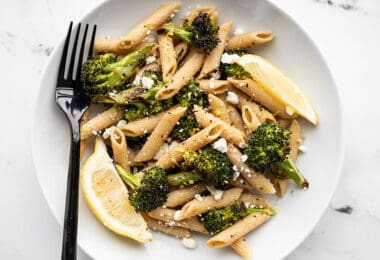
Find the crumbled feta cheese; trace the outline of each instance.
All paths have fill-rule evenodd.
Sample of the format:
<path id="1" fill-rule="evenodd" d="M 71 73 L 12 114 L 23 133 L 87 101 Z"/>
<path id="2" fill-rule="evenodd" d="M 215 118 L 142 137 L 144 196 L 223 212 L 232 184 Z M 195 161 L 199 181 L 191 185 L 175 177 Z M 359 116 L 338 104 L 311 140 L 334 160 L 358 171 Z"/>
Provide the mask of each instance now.
<path id="1" fill-rule="evenodd" d="M 223 138 L 218 139 L 216 142 L 215 141 L 212 145 L 212 147 L 222 153 L 226 153 L 227 151 L 227 143 L 225 139 Z"/>
<path id="2" fill-rule="evenodd" d="M 300 145 L 298 149 L 300 151 L 304 153 L 307 151 L 307 147 L 303 145 Z"/>
<path id="3" fill-rule="evenodd" d="M 223 195 L 223 191 L 221 190 L 217 190 L 215 187 L 211 186 L 206 186 L 207 189 L 211 194 L 214 198 L 215 200 L 219 200 L 221 199 Z"/>
<path id="4" fill-rule="evenodd" d="M 215 83 L 214 80 L 216 79 L 212 78 L 211 77 L 209 85 L 211 89 L 215 87 Z"/>
<path id="5" fill-rule="evenodd" d="M 98 132 L 94 130 L 93 132 L 92 130 L 92 134 L 96 136 L 99 134 Z"/>
<path id="6" fill-rule="evenodd" d="M 117 124 L 117 127 L 120 127 L 127 124 L 127 121 L 123 119 L 124 120 L 120 120 Z"/>
<path id="7" fill-rule="evenodd" d="M 228 102 L 234 104 L 238 104 L 239 102 L 239 98 L 235 92 L 229 91 L 227 93 L 227 98 L 226 98 Z"/>
<path id="8" fill-rule="evenodd" d="M 179 220 L 179 219 L 181 215 L 181 210 L 177 210 L 174 215 L 174 220 Z"/>
<path id="9" fill-rule="evenodd" d="M 245 154 L 243 154 L 241 158 L 242 160 L 242 162 L 246 162 L 248 158 L 249 157 Z"/>
<path id="10" fill-rule="evenodd" d="M 294 110 L 294 109 L 288 106 L 286 106 L 285 109 L 287 114 L 289 115 L 293 115 L 295 111 Z"/>
<path id="11" fill-rule="evenodd" d="M 162 208 L 166 209 L 167 207 L 167 205 L 162 205 Z"/>
<path id="12" fill-rule="evenodd" d="M 141 78 L 141 83 L 144 88 L 149 89 L 153 86 L 154 82 L 154 80 L 150 78 L 144 76 L 144 77 Z"/>
<path id="13" fill-rule="evenodd" d="M 237 180 L 240 175 L 240 172 L 236 171 L 233 173 L 233 180 L 232 178 L 233 181 Z"/>
<path id="14" fill-rule="evenodd" d="M 176 141 L 174 141 L 170 143 L 169 146 L 169 150 L 178 145 L 179 143 Z"/>
<path id="15" fill-rule="evenodd" d="M 245 33 L 244 32 L 244 30 L 243 29 L 238 27 L 238 28 L 235 29 L 234 34 L 237 35 Z"/>
<path id="16" fill-rule="evenodd" d="M 222 63 L 228 64 L 232 64 L 236 62 L 236 61 L 240 56 L 236 54 L 233 54 L 223 53 L 221 60 Z"/>
<path id="17" fill-rule="evenodd" d="M 248 202 L 244 202 L 244 206 L 247 208 L 250 208 L 250 203 Z"/>
<path id="18" fill-rule="evenodd" d="M 153 159 L 157 160 L 169 150 L 169 145 L 166 143 L 164 143 L 160 148 L 155 155 Z"/>
<path id="19" fill-rule="evenodd" d="M 137 86 L 141 85 L 141 76 L 137 75 L 136 76 L 132 84 L 134 85 L 138 85 Z"/>
<path id="20" fill-rule="evenodd" d="M 216 80 L 220 79 L 221 75 L 222 74 L 218 71 L 211 73 L 211 78 L 212 78 Z"/>
<path id="21" fill-rule="evenodd" d="M 238 171 L 238 167 L 235 165 L 234 164 L 232 168 L 234 171 Z"/>
<path id="22" fill-rule="evenodd" d="M 203 197 L 199 194 L 196 194 L 194 197 L 195 199 L 199 201 L 203 201 Z"/>
<path id="23" fill-rule="evenodd" d="M 170 226 L 174 226 L 176 223 L 173 221 L 169 221 L 167 224 Z"/>
<path id="24" fill-rule="evenodd" d="M 110 137 L 111 131 L 110 130 L 112 129 L 108 128 L 106 130 L 105 128 L 105 132 L 104 130 L 102 137 L 103 136 L 104 139 L 108 139 Z"/>
<path id="25" fill-rule="evenodd" d="M 186 248 L 191 249 L 195 249 L 197 245 L 195 240 L 191 238 L 183 238 L 182 243 Z"/>
<path id="26" fill-rule="evenodd" d="M 146 64 L 148 64 L 152 63 L 156 61 L 156 57 L 154 56 L 150 56 L 146 58 Z"/>
<path id="27" fill-rule="evenodd" d="M 248 174 L 252 173 L 250 172 L 252 171 L 248 168 L 244 169 L 244 172 Z"/>

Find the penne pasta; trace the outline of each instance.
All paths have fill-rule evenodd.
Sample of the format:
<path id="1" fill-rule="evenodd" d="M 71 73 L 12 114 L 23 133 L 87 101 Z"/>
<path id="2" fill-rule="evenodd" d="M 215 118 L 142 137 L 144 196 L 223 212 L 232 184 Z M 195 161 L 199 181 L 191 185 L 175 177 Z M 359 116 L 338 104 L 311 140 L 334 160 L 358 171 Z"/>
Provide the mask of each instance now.
<path id="1" fill-rule="evenodd" d="M 162 75 L 164 82 L 169 82 L 169 81 L 175 73 L 177 68 L 177 62 L 176 55 L 173 43 L 173 38 L 165 34 L 158 34 L 157 38 L 158 38 L 159 49 L 162 72 Z"/>
<path id="2" fill-rule="evenodd" d="M 253 110 L 251 106 L 247 105 L 243 105 L 241 109 L 242 117 L 243 122 L 249 134 L 259 127 L 261 124 L 260 120 L 258 118 Z"/>
<path id="3" fill-rule="evenodd" d="M 298 115 L 289 115 L 286 111 L 286 109 L 283 104 L 282 104 L 274 98 L 268 94 L 255 82 L 251 79 L 247 78 L 243 79 L 228 78 L 228 81 L 237 88 L 248 95 L 251 98 L 266 108 L 270 111 L 275 115 L 284 118 L 293 118 Z"/>
<path id="4" fill-rule="evenodd" d="M 175 106 L 168 110 L 168 111 L 164 111 L 152 116 L 148 117 L 128 123 L 119 127 L 124 133 L 126 136 L 135 137 L 141 136 L 152 132 L 156 126 L 157 126 L 164 115 L 169 111 L 172 111 L 178 108 L 180 106 Z"/>
<path id="5" fill-rule="evenodd" d="M 251 249 L 250 245 L 246 240 L 244 237 L 242 237 L 232 243 L 230 246 L 234 251 L 242 257 L 242 259 L 247 260 L 251 259 Z"/>
<path id="6" fill-rule="evenodd" d="M 228 91 L 233 89 L 233 85 L 228 81 L 224 80 L 209 79 L 202 79 L 198 81 L 199 83 L 199 88 L 203 91 L 208 94 L 218 95 L 219 94 L 224 93 Z"/>
<path id="7" fill-rule="evenodd" d="M 208 97 L 208 99 L 211 111 L 213 115 L 219 118 L 223 121 L 228 124 L 231 124 L 229 116 L 227 109 L 227 107 L 223 100 L 222 100 L 216 96 L 211 94 L 209 94 Z"/>
<path id="8" fill-rule="evenodd" d="M 239 112 L 235 107 L 229 104 L 227 104 L 227 109 L 231 123 L 232 126 L 238 129 L 242 132 L 244 133 L 248 130 L 245 127 L 243 120 L 240 113 Z"/>
<path id="9" fill-rule="evenodd" d="M 272 208 L 272 207 L 270 203 L 264 196 L 253 194 L 246 192 L 244 193 L 243 193 L 240 199 L 243 202 L 247 204 L 251 207 L 258 208 Z"/>
<path id="10" fill-rule="evenodd" d="M 190 238 L 191 234 L 189 230 L 184 228 L 174 226 L 170 226 L 166 225 L 161 221 L 156 220 L 151 218 L 148 214 L 144 213 L 142 213 L 143 216 L 149 228 L 178 238 Z"/>
<path id="11" fill-rule="evenodd" d="M 235 200 L 237 200 L 241 195 L 243 190 L 240 188 L 231 188 L 231 189 L 224 191 L 221 199 L 217 200 L 211 195 L 204 197 L 202 201 L 194 199 L 185 204 L 182 208 L 178 217 L 179 220 L 188 218 L 202 214 L 208 211 L 213 208 L 220 208 L 224 207 L 228 205 Z"/>
<path id="12" fill-rule="evenodd" d="M 218 32 L 218 36 L 219 42 L 215 48 L 206 56 L 202 69 L 198 77 L 198 79 L 202 79 L 210 73 L 216 71 L 219 67 L 221 59 L 227 40 L 228 35 L 232 27 L 232 22 L 228 22 L 222 25 L 221 25 Z"/>
<path id="13" fill-rule="evenodd" d="M 270 215 L 257 213 L 252 213 L 236 223 L 230 227 L 222 231 L 207 241 L 206 245 L 213 248 L 221 248 L 229 246 L 234 242 L 267 221 L 272 217 Z"/>
<path id="14" fill-rule="evenodd" d="M 183 42 L 181 42 L 174 47 L 176 60 L 177 60 L 177 64 L 180 64 L 185 57 L 187 53 L 190 48 L 190 47 L 187 43 Z"/>
<path id="15" fill-rule="evenodd" d="M 159 90 L 156 94 L 155 99 L 162 100 L 167 99 L 172 97 L 183 87 L 191 81 L 194 75 L 198 72 L 202 65 L 204 60 L 205 54 L 197 52 L 196 50 L 192 50 L 188 55 L 184 63 L 174 75 L 169 83 Z"/>
<path id="16" fill-rule="evenodd" d="M 239 130 L 224 122 L 220 119 L 209 113 L 197 106 L 194 106 L 194 114 L 198 123 L 203 127 L 206 127 L 212 124 L 213 124 L 217 123 L 222 125 L 223 129 L 221 136 L 227 140 L 242 148 L 246 147 L 247 143 L 245 134 Z"/>
<path id="17" fill-rule="evenodd" d="M 170 208 L 173 208 L 182 205 L 187 202 L 193 199 L 195 195 L 199 194 L 206 190 L 206 188 L 205 184 L 196 184 L 180 189 L 174 190 L 167 194 L 168 197 L 165 205 Z"/>
<path id="18" fill-rule="evenodd" d="M 252 169 L 244 162 L 242 158 L 242 154 L 238 148 L 231 144 L 228 144 L 227 153 L 227 155 L 232 163 L 235 165 L 243 177 L 256 189 L 264 193 L 270 194 L 274 194 L 276 191 L 269 179 L 268 179 L 262 174 L 258 173 Z"/>
<path id="19" fill-rule="evenodd" d="M 166 153 L 156 162 L 156 166 L 163 167 L 161 168 L 167 169 L 173 167 L 177 163 L 183 159 L 182 156 L 187 151 L 192 151 L 197 150 L 212 142 L 218 138 L 222 133 L 224 129 L 221 124 L 215 123 L 203 129 L 181 143 L 171 149 Z"/>
<path id="20" fill-rule="evenodd" d="M 154 31 L 158 29 L 166 22 L 171 18 L 172 14 L 176 12 L 180 7 L 180 3 L 173 2 L 169 2 L 162 5 L 150 15 L 139 24 L 135 27 L 125 36 L 121 39 L 116 39 L 108 38 L 102 39 L 97 39 L 94 44 L 94 50 L 97 52 L 112 52 L 120 54 L 125 54 L 129 51 L 134 47 L 141 43 L 144 39 Z"/>
<path id="21" fill-rule="evenodd" d="M 278 118 L 276 120 L 277 124 L 284 128 L 289 128 L 291 122 L 292 121 L 288 119 Z"/>
<path id="22" fill-rule="evenodd" d="M 124 117 L 124 113 L 123 109 L 117 106 L 112 107 L 91 119 L 87 122 L 81 126 L 81 140 L 83 140 L 95 134 L 116 123 Z"/>
<path id="23" fill-rule="evenodd" d="M 176 210 L 172 209 L 165 208 L 157 208 L 147 213 L 151 218 L 162 221 L 167 224 L 171 226 L 176 226 L 188 229 L 189 230 L 194 231 L 205 234 L 209 234 L 203 225 L 196 216 L 188 218 L 181 220 L 176 220 L 175 218 Z"/>
<path id="24" fill-rule="evenodd" d="M 111 145 L 114 157 L 114 161 L 125 169 L 125 170 L 130 171 L 130 163 L 128 153 L 128 149 L 125 136 L 123 132 L 118 128 L 114 126 L 110 128 L 110 135 Z"/>
<path id="25" fill-rule="evenodd" d="M 187 109 L 180 106 L 175 109 L 170 109 L 172 110 L 167 111 L 155 128 L 144 145 L 134 159 L 134 162 L 142 162 L 147 161 L 153 159 L 154 156 L 159 150 L 169 135 L 171 131 L 178 121 L 185 113 Z"/>
<path id="26" fill-rule="evenodd" d="M 274 33 L 270 31 L 255 31 L 257 32 L 252 32 L 240 34 L 235 35 L 229 39 L 226 48 L 228 50 L 242 50 L 247 49 L 255 45 L 259 45 L 271 41 L 274 37 Z"/>
<path id="27" fill-rule="evenodd" d="M 228 183 L 231 185 L 231 186 L 240 188 L 250 190 L 256 189 L 248 182 L 247 181 L 247 180 L 241 176 L 240 176 L 235 180 L 233 180 Z"/>

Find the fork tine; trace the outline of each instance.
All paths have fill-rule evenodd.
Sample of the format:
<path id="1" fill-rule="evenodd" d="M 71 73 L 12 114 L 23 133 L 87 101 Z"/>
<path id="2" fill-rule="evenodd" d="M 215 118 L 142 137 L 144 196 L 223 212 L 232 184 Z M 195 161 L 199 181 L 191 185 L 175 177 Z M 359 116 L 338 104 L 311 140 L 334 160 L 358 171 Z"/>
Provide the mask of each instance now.
<path id="1" fill-rule="evenodd" d="M 69 27 L 65 41 L 63 50 L 60 63 L 58 74 L 58 80 L 64 80 L 64 75 L 66 63 L 67 55 L 70 39 L 73 23 L 71 20 Z"/>
<path id="2" fill-rule="evenodd" d="M 93 50 L 95 38 L 97 26 L 95 24 L 93 27 L 92 36 L 91 34 L 91 39 L 89 47 L 88 55 L 88 59 L 92 57 L 93 53 Z"/>
<path id="3" fill-rule="evenodd" d="M 67 79 L 70 80 L 74 80 L 73 75 L 74 68 L 75 64 L 75 60 L 77 48 L 77 45 L 80 32 L 81 23 L 79 23 L 77 29 L 77 31 L 72 48 L 71 58 L 70 61 L 68 71 Z"/>
<path id="4" fill-rule="evenodd" d="M 87 24 L 86 24 L 82 39 L 79 55 L 78 59 L 78 63 L 76 75 L 76 80 L 79 84 L 81 80 L 81 78 L 82 63 L 83 61 L 84 52 L 86 41 L 87 33 L 89 25 Z"/>

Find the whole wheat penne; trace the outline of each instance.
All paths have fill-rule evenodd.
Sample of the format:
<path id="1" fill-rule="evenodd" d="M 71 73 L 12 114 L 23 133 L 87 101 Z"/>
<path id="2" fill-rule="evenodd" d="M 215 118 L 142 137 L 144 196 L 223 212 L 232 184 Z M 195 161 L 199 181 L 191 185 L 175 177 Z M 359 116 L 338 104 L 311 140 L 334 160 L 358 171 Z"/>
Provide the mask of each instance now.
<path id="1" fill-rule="evenodd" d="M 259 173 L 258 173 L 252 169 L 244 162 L 242 158 L 242 154 L 238 148 L 231 144 L 228 144 L 227 153 L 227 155 L 234 166 L 235 164 L 237 168 L 243 177 L 256 189 L 264 193 L 270 194 L 274 194 L 276 191 L 269 179 L 268 179 L 263 175 Z"/>
<path id="2" fill-rule="evenodd" d="M 123 167 L 125 170 L 130 171 L 130 163 L 128 153 L 128 149 L 125 136 L 123 132 L 118 128 L 114 126 L 110 128 L 110 136 L 111 144 L 115 162 Z"/>
<path id="3" fill-rule="evenodd" d="M 247 105 L 243 105 L 241 109 L 242 117 L 242 119 L 246 128 L 249 132 L 250 133 L 254 131 L 256 129 L 261 125 L 261 123 L 256 114 L 253 110 L 251 106 Z"/>
<path id="4" fill-rule="evenodd" d="M 94 46 L 94 50 L 98 52 L 112 52 L 121 54 L 126 53 L 134 47 L 141 43 L 147 36 L 156 30 L 160 28 L 163 24 L 169 20 L 174 12 L 179 9 L 180 3 L 173 2 L 169 2 L 162 5 L 135 27 L 125 36 L 121 39 L 96 39 Z"/>
<path id="5" fill-rule="evenodd" d="M 210 247 L 217 248 L 222 248 L 230 245 L 237 240 L 264 223 L 272 217 L 266 214 L 256 213 L 252 213 L 236 223 L 230 227 L 217 234 L 207 241 L 206 245 Z"/>
<path id="6" fill-rule="evenodd" d="M 222 125 L 218 123 L 215 123 L 203 129 L 181 143 L 171 149 L 166 153 L 156 162 L 156 166 L 159 166 L 165 169 L 171 168 L 177 163 L 183 159 L 182 156 L 187 151 L 193 151 L 201 148 L 217 139 L 222 133 L 224 129 Z"/>
<path id="7" fill-rule="evenodd" d="M 204 184 L 198 183 L 200 184 L 195 184 L 184 188 L 175 190 L 168 193 L 167 195 L 168 197 L 165 205 L 170 208 L 173 208 L 182 205 L 187 202 L 193 199 L 195 195 L 199 194 L 206 190 L 205 184 Z"/>
<path id="8" fill-rule="evenodd" d="M 272 208 L 272 207 L 269 201 L 263 196 L 246 192 L 241 195 L 240 200 L 245 203 L 250 207 L 259 208 Z"/>
<path id="9" fill-rule="evenodd" d="M 228 124 L 231 124 L 229 116 L 227 109 L 227 107 L 223 100 L 212 94 L 208 94 L 208 99 L 210 107 L 212 114 Z"/>
<path id="10" fill-rule="evenodd" d="M 198 72 L 202 65 L 205 57 L 205 54 L 195 51 L 197 50 L 193 50 L 188 54 L 189 58 L 184 61 L 184 63 L 173 76 L 171 79 L 171 81 L 157 92 L 155 98 L 161 100 L 167 99 L 172 97 L 183 87 L 191 81 L 194 75 Z"/>
<path id="11" fill-rule="evenodd" d="M 185 113 L 187 109 L 180 106 L 175 109 L 172 109 L 166 112 L 149 137 L 144 145 L 135 157 L 133 162 L 142 162 L 146 161 L 151 160 L 161 147 L 169 135 L 171 131 L 178 121 Z"/>
<path id="12" fill-rule="evenodd" d="M 86 142 L 85 140 L 81 140 L 80 143 L 80 160 L 81 160 L 85 151 L 86 146 Z M 86 110 L 83 115 L 81 119 L 81 125 L 82 125 L 88 122 L 89 118 L 89 110 L 90 108 Z"/>
<path id="13" fill-rule="evenodd" d="M 235 107 L 229 104 L 227 104 L 227 109 L 231 123 L 232 126 L 238 129 L 242 132 L 244 133 L 248 130 L 245 127 L 245 126 L 240 113 Z"/>
<path id="14" fill-rule="evenodd" d="M 135 137 L 141 136 L 146 134 L 151 133 L 158 124 L 164 115 L 168 112 L 178 108 L 178 106 L 173 107 L 167 111 L 164 111 L 152 116 L 143 118 L 126 124 L 119 127 L 124 133 L 126 136 Z"/>
<path id="15" fill-rule="evenodd" d="M 221 59 L 226 43 L 228 35 L 232 27 L 232 22 L 228 22 L 222 25 L 221 25 L 218 32 L 218 36 L 219 42 L 215 48 L 206 56 L 202 69 L 198 77 L 198 79 L 202 79 L 203 78 L 210 73 L 216 71 L 219 67 Z"/>
<path id="16" fill-rule="evenodd" d="M 266 43 L 270 41 L 274 38 L 274 33 L 270 31 L 255 31 L 257 32 L 252 32 L 240 34 L 235 35 L 229 39 L 227 44 L 226 49 L 231 50 L 243 50 L 252 47 L 252 46 L 261 44 Z"/>
<path id="17" fill-rule="evenodd" d="M 242 148 L 246 147 L 247 143 L 245 134 L 239 130 L 224 122 L 220 119 L 216 117 L 212 114 L 205 111 L 198 106 L 194 106 L 194 114 L 198 123 L 203 127 L 206 127 L 212 124 L 216 123 L 221 124 L 224 129 L 224 130 L 221 135 L 224 138 L 228 141 L 233 143 Z"/>
<path id="18" fill-rule="evenodd" d="M 256 82 L 249 78 L 241 79 L 228 78 L 228 81 L 237 88 L 248 95 L 251 98 L 266 108 L 270 111 L 275 115 L 284 118 L 293 118 L 298 116 L 294 114 L 290 116 L 286 111 L 285 106 L 262 89 Z"/>
<path id="19" fill-rule="evenodd" d="M 276 120 L 277 124 L 284 128 L 289 128 L 291 121 L 290 119 L 276 118 Z"/>
<path id="20" fill-rule="evenodd" d="M 289 129 L 292 133 L 290 137 L 289 142 L 290 151 L 288 157 L 294 162 L 296 159 L 298 154 L 298 150 L 300 146 L 302 143 L 302 131 L 300 126 L 297 120 L 293 119 L 290 124 Z M 285 179 L 278 179 L 276 178 L 273 182 L 276 189 L 279 197 L 283 197 L 285 194 L 287 190 L 289 180 Z"/>
<path id="21" fill-rule="evenodd" d="M 233 180 L 229 182 L 230 185 L 234 187 L 243 188 L 241 189 L 251 190 L 255 189 L 246 179 L 241 176 L 240 176 L 235 180 Z"/>
<path id="22" fill-rule="evenodd" d="M 123 118 L 124 114 L 124 110 L 117 106 L 112 107 L 91 119 L 87 122 L 81 126 L 81 140 L 83 140 L 91 136 L 95 133 L 100 131 L 116 123 Z"/>
<path id="23" fill-rule="evenodd" d="M 238 254 L 243 258 L 241 259 L 247 260 L 251 259 L 251 247 L 244 237 L 243 237 L 241 238 L 240 238 L 231 244 L 230 247 Z"/>
<path id="24" fill-rule="evenodd" d="M 154 230 L 176 237 L 181 238 L 190 238 L 191 234 L 189 230 L 187 229 L 175 226 L 169 226 L 165 224 L 164 223 L 164 222 L 153 219 L 146 214 L 147 213 L 142 213 L 144 219 L 147 223 L 148 227 Z"/>
<path id="25" fill-rule="evenodd" d="M 201 223 L 197 217 L 192 217 L 181 220 L 176 220 L 175 218 L 176 210 L 172 209 L 165 208 L 157 208 L 153 210 L 146 213 L 152 218 L 163 221 L 165 223 L 171 226 L 176 226 L 188 229 L 192 231 L 194 231 L 205 234 L 209 234 L 205 228 L 202 223 Z"/>
<path id="26" fill-rule="evenodd" d="M 228 81 L 224 80 L 209 79 L 202 79 L 198 81 L 199 83 L 199 88 L 203 91 L 208 94 L 218 95 L 219 94 L 224 93 L 228 91 L 233 89 L 233 85 Z"/>
<path id="27" fill-rule="evenodd" d="M 235 200 L 239 198 L 243 190 L 240 188 L 231 188 L 231 189 L 224 191 L 221 199 L 217 200 L 211 195 L 204 197 L 202 201 L 194 199 L 186 203 L 182 208 L 178 217 L 179 220 L 189 218 L 206 212 L 213 208 L 220 208 L 226 206 Z"/>
<path id="28" fill-rule="evenodd" d="M 159 51 L 162 70 L 162 75 L 163 79 L 165 82 L 169 82 L 169 81 L 175 73 L 177 68 L 177 62 L 176 55 L 173 42 L 173 38 L 165 34 L 158 34 L 157 38 L 158 38 Z"/>
<path id="29" fill-rule="evenodd" d="M 190 48 L 190 47 L 187 43 L 183 42 L 181 42 L 174 47 L 176 59 L 177 60 L 177 64 L 180 64 L 188 52 Z"/>

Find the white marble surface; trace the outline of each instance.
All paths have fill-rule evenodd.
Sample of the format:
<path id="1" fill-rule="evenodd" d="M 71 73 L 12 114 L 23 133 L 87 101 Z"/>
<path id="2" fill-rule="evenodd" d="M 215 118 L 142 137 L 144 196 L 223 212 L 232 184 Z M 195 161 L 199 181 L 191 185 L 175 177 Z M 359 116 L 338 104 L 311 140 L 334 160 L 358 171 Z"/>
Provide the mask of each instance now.
<path id="1" fill-rule="evenodd" d="M 306 30 L 319 47 L 326 58 L 336 80 L 341 97 L 344 114 L 346 153 L 342 177 L 328 209 L 311 235 L 290 255 L 287 259 L 345 259 L 349 260 L 366 259 L 380 259 L 380 200 L 379 196 L 380 172 L 380 113 L 379 104 L 380 86 L 379 82 L 380 70 L 380 0 L 274 0 L 277 4 L 294 17 Z M 0 104 L 3 121 L 0 131 L 0 177 L 0 259 L 20 260 L 25 259 L 60 259 L 61 229 L 50 213 L 37 182 L 33 168 L 30 146 L 30 130 L 37 91 L 42 70 L 52 49 L 64 32 L 69 21 L 78 17 L 89 8 L 97 4 L 101 0 L 68 0 L 64 1 L 52 0 L 1 0 L 0 17 L 0 48 L 1 94 L 2 100 Z M 79 251 L 79 259 L 90 259 Z M 337 210 L 345 207 L 346 213 Z"/>

